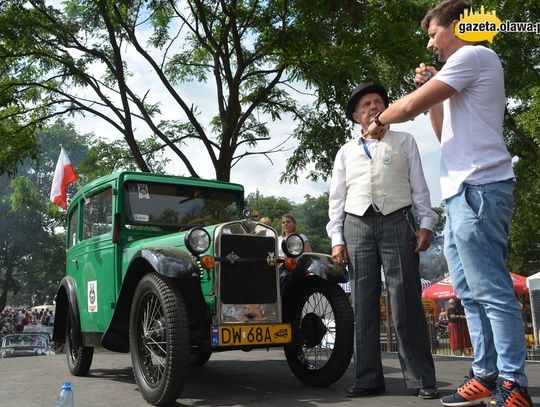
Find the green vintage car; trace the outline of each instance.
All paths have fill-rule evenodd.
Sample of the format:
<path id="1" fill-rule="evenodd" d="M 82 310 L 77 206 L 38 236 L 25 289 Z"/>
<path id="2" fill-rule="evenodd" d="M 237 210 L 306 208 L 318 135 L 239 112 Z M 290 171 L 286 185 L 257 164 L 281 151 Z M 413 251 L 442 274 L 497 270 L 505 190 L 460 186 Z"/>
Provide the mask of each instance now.
<path id="1" fill-rule="evenodd" d="M 67 272 L 57 292 L 53 338 L 56 343 L 65 341 L 68 367 L 73 375 L 82 376 L 89 372 L 95 346 L 121 352 L 130 352 L 135 378 L 142 395 L 150 403 L 156 405 L 168 404 L 179 398 L 191 368 L 204 365 L 214 352 L 239 349 L 283 347 L 289 366 L 301 382 L 314 386 L 327 386 L 340 378 L 350 363 L 353 346 L 353 314 L 348 298 L 338 283 L 348 281 L 346 269 L 333 265 L 328 256 L 317 254 L 302 254 L 303 242 L 300 236 L 292 235 L 282 242 L 287 258 L 278 258 L 278 237 L 275 230 L 255 220 L 250 210 L 244 210 L 244 190 L 239 184 L 145 173 L 123 172 L 98 179 L 88 184 L 76 193 L 67 211 Z"/>

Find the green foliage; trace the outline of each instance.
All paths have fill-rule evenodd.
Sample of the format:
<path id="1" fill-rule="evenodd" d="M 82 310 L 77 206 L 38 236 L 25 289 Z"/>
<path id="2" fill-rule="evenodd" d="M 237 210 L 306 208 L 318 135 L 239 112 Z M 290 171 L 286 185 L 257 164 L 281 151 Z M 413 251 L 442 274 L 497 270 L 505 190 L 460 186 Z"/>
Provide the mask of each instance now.
<path id="1" fill-rule="evenodd" d="M 73 163 L 77 165 L 82 158 L 87 153 L 88 147 L 84 144 L 88 136 L 76 133 L 72 125 L 59 121 L 34 133 L 39 153 L 35 161 L 27 158 L 17 168 L 17 173 L 21 175 L 9 180 L 6 176 L 0 177 L 0 228 L 3 232 L 0 236 L 0 274 L 0 308 L 3 309 L 8 297 L 17 303 L 36 304 L 51 301 L 64 274 L 65 266 L 65 247 L 63 234 L 57 234 L 58 229 L 65 227 L 65 213 L 49 202 L 49 195 L 54 171 L 60 150 L 60 145 L 64 146 Z M 71 192 L 76 187 L 71 186 Z"/>
<path id="2" fill-rule="evenodd" d="M 419 30 L 419 23 L 431 1 L 381 1 L 345 2 L 317 2 L 317 6 L 305 11 L 303 23 L 312 30 L 308 35 L 316 37 L 321 29 L 325 34 L 320 41 L 307 41 L 302 56 L 304 63 L 301 75 L 316 92 L 317 99 L 313 104 L 304 106 L 300 115 L 302 119 L 293 134 L 299 143 L 288 162 L 281 181 L 296 182 L 300 171 L 308 170 L 308 178 L 314 181 L 327 180 L 331 172 L 334 158 L 338 150 L 350 137 L 351 124 L 344 117 L 346 101 L 355 85 L 360 82 L 377 82 L 385 85 L 391 97 L 395 98 L 412 89 L 411 77 L 418 62 L 429 60 L 425 47 L 428 38 Z"/>
<path id="3" fill-rule="evenodd" d="M 297 206 L 295 210 L 296 218 L 299 224 L 303 226 L 300 230 L 307 235 L 311 243 L 314 252 L 319 252 L 331 254 L 331 239 L 327 237 L 326 226 L 329 220 L 328 215 L 328 193 L 324 193 L 317 197 L 305 196 L 305 201 Z"/>
<path id="4" fill-rule="evenodd" d="M 307 165 L 305 156 L 317 163 L 311 178 L 326 177 L 330 158 L 343 140 L 347 125 L 342 118 L 343 107 L 353 84 L 361 79 L 378 80 L 387 84 L 393 96 L 401 94 L 411 74 L 410 57 L 425 55 L 423 35 L 419 32 L 417 23 L 429 2 L 418 0 L 382 2 L 374 1 L 329 0 L 261 1 L 251 0 L 212 2 L 201 0 L 190 0 L 180 5 L 167 0 L 120 2 L 67 0 L 58 9 L 41 1 L 6 0 L 0 8 L 0 51 L 5 79 L 0 86 L 0 100 L 8 100 L 23 108 L 12 117 L 24 127 L 58 115 L 79 113 L 90 114 L 114 127 L 125 138 L 138 169 L 150 171 L 140 140 L 154 135 L 182 161 L 190 175 L 197 176 L 199 163 L 192 163 L 179 147 L 186 140 L 199 144 L 207 153 L 215 169 L 217 179 L 229 180 L 231 167 L 246 156 L 281 152 L 280 147 L 253 152 L 253 147 L 272 138 L 265 117 L 279 121 L 286 113 L 300 124 L 295 136 L 300 140 L 300 150 L 290 160 L 291 179 Z M 195 104 L 187 99 L 175 86 L 189 81 L 214 81 L 216 92 L 213 112 L 204 112 L 211 122 L 203 122 Z M 145 89 L 136 78 L 140 74 L 131 69 L 136 64 L 139 72 L 156 79 L 160 86 Z M 312 94 L 307 101 L 293 88 L 299 84 L 308 88 Z M 172 122 L 161 114 L 166 102 L 168 111 L 177 111 Z M 316 141 L 329 138 L 328 142 L 320 146 L 326 153 L 319 156 Z M 172 136 L 163 129 L 172 126 L 181 131 Z M 408 52 L 395 52 L 398 47 Z"/>
<path id="5" fill-rule="evenodd" d="M 36 145 L 38 151 L 38 155 L 35 160 L 27 159 L 19 166 L 17 172 L 29 178 L 37 187 L 44 199 L 49 197 L 53 177 L 60 150 L 60 146 L 63 146 L 74 166 L 77 168 L 79 164 L 88 153 L 88 148 L 87 144 L 92 136 L 91 134 L 78 134 L 73 124 L 67 123 L 60 119 L 53 123 L 40 129 L 35 133 Z M 69 186 L 67 191 L 72 193 L 74 186 Z"/>
<path id="6" fill-rule="evenodd" d="M 119 140 L 110 142 L 97 138 L 90 141 L 91 146 L 86 157 L 81 163 L 78 168 L 85 182 L 88 182 L 105 175 L 120 171 L 138 171 L 137 165 L 134 161 L 127 144 L 124 140 Z M 164 157 L 162 146 L 155 138 L 149 138 L 140 143 L 141 151 L 151 171 L 155 173 L 163 173 L 170 160 Z"/>
<path id="7" fill-rule="evenodd" d="M 510 246 L 508 262 L 509 267 L 512 271 L 527 275 L 531 275 L 540 271 L 540 213 L 539 209 L 540 195 L 540 160 L 530 158 L 520 160 L 515 164 L 514 168 L 518 176 L 515 191 L 515 196 L 514 211 L 512 221 L 512 227 L 509 242 Z"/>
<path id="8" fill-rule="evenodd" d="M 146 171 L 152 170 L 144 155 L 143 139 L 154 135 L 182 161 L 190 175 L 197 176 L 197 165 L 178 147 L 185 141 L 197 142 L 207 153 L 215 168 L 216 179 L 229 180 L 231 166 L 248 155 L 268 154 L 269 150 L 257 152 L 250 151 L 258 142 L 270 140 L 268 127 L 261 115 L 268 115 L 273 121 L 296 110 L 296 102 L 282 86 L 300 77 L 294 64 L 299 62 L 298 55 L 290 59 L 286 40 L 294 38 L 297 31 L 295 13 L 302 11 L 281 1 L 260 2 L 251 0 L 214 2 L 191 0 L 181 5 L 166 0 L 122 2 L 67 0 L 59 9 L 39 1 L 7 0 L 0 8 L 0 51 L 5 79 L 0 85 L 0 100 L 15 101 L 24 108 L 14 114 L 14 119 L 23 126 L 43 121 L 53 116 L 76 113 L 89 114 L 107 122 L 123 136 L 139 169 Z M 214 111 L 205 116 L 220 118 L 210 123 L 202 123 L 197 107 L 174 86 L 194 80 L 203 81 L 213 78 L 216 90 Z M 138 73 L 129 70 L 133 63 L 146 76 L 152 75 L 158 85 L 146 90 L 135 77 Z M 183 131 L 172 136 L 162 129 L 171 127 L 171 120 L 162 116 L 164 103 L 174 119 L 174 127 Z"/>
<path id="9" fill-rule="evenodd" d="M 265 197 L 258 192 L 249 194 L 246 198 L 246 208 L 260 211 L 260 217 L 268 217 L 271 219 L 273 227 L 280 231 L 281 217 L 287 213 L 291 213 L 295 210 L 296 204 L 292 202 L 288 199 L 283 197 L 277 197 L 273 196 Z"/>
<path id="10" fill-rule="evenodd" d="M 9 192 L 0 197 L 0 228 L 3 232 L 0 236 L 0 244 L 3 249 L 0 253 L 0 280 L 2 284 L 2 289 L 0 293 L 0 308 L 4 309 L 9 291 L 23 296 L 28 302 L 32 302 L 33 296 L 40 291 L 40 300 L 46 297 L 50 301 L 56 289 L 52 290 L 52 286 L 57 286 L 65 265 L 63 258 L 64 250 L 63 241 L 56 236 L 54 230 L 56 223 L 51 217 L 50 204 L 41 196 L 40 192 L 28 178 L 22 177 L 15 177 L 9 185 Z"/>
<path id="11" fill-rule="evenodd" d="M 313 197 L 306 195 L 304 203 L 298 204 L 292 202 L 286 198 L 271 196 L 265 197 L 258 192 L 249 194 L 246 199 L 246 207 L 252 209 L 256 209 L 260 211 L 261 217 L 265 216 L 270 218 L 273 226 L 280 234 L 281 230 L 281 217 L 287 213 L 291 213 L 297 221 L 297 231 L 306 235 L 310 241 L 312 248 L 314 252 L 331 253 L 331 243 L 326 233 L 326 225 L 328 222 L 328 194 L 323 194 L 318 197 Z"/>
<path id="12" fill-rule="evenodd" d="M 28 127 L 21 126 L 15 119 L 9 117 L 15 109 L 4 105 L 4 109 L 0 109 L 0 143 L 3 147 L 0 151 L 0 174 L 4 174 L 15 175 L 17 166 L 27 157 L 36 158 L 37 154 L 34 136 L 34 128 L 30 126 Z"/>
<path id="13" fill-rule="evenodd" d="M 515 192 L 515 202 L 510 243 L 509 264 L 511 269 L 519 271 L 526 275 L 531 275 L 540 271 L 540 213 L 538 209 L 540 200 L 540 152 L 536 155 L 534 148 L 527 148 L 522 144 L 519 150 L 519 158 L 514 166 L 517 180 Z M 532 146 L 540 146 L 540 124 L 538 119 L 540 115 L 540 86 L 534 86 L 528 90 L 527 108 L 522 110 L 515 119 L 523 132 L 521 139 L 530 142 Z"/>

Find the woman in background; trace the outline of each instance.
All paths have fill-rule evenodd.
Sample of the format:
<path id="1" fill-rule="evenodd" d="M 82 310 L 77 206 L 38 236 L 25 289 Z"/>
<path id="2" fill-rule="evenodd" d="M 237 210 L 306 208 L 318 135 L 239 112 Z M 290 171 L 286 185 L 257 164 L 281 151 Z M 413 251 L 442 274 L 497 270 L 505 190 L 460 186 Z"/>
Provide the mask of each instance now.
<path id="1" fill-rule="evenodd" d="M 286 238 L 290 234 L 299 234 L 302 238 L 304 242 L 304 252 L 311 252 L 312 250 L 311 245 L 306 235 L 299 233 L 296 229 L 296 220 L 292 214 L 284 214 L 281 219 L 281 228 L 282 232 L 280 237 L 278 241 L 279 251 L 279 256 L 282 258 L 286 257 L 281 247 L 282 242 L 284 238 Z"/>

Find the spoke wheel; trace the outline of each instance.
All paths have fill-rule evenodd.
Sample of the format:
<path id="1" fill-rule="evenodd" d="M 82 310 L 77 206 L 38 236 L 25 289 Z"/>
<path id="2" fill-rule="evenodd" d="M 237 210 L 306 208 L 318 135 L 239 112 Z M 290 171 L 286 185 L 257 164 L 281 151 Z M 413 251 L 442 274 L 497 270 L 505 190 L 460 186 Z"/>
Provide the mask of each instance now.
<path id="1" fill-rule="evenodd" d="M 92 362 L 94 350 L 94 347 L 79 346 L 75 345 L 76 341 L 75 338 L 80 338 L 81 333 L 74 327 L 71 320 L 72 316 L 68 313 L 66 321 L 66 356 L 69 370 L 73 376 L 85 376 L 88 372 Z"/>
<path id="2" fill-rule="evenodd" d="M 134 375 L 142 395 L 150 403 L 156 405 L 163 405 L 173 403 L 182 392 L 186 380 L 189 363 L 189 333 L 186 307 L 181 292 L 175 285 L 173 280 L 154 273 L 144 276 L 135 291 L 130 318 L 130 348 Z"/>
<path id="3" fill-rule="evenodd" d="M 353 351 L 354 323 L 352 308 L 346 295 L 339 286 L 316 277 L 310 277 L 293 287 L 286 296 L 284 318 L 292 323 L 294 344 L 286 347 L 285 352 L 288 363 L 294 375 L 305 384 L 313 386 L 328 386 L 341 378 L 350 364 Z"/>

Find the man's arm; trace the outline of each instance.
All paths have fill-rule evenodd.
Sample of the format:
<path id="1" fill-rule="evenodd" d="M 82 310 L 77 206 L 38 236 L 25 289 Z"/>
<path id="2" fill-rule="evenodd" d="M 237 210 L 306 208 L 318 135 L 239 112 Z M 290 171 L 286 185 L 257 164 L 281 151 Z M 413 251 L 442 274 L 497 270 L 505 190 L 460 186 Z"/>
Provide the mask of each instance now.
<path id="1" fill-rule="evenodd" d="M 326 227 L 327 233 L 332 241 L 332 255 L 333 261 L 337 264 L 344 264 L 348 257 L 346 248 L 344 243 L 343 230 L 343 224 L 345 216 L 344 211 L 347 191 L 344 156 L 343 148 L 338 151 L 335 159 L 330 186 L 329 197 L 329 221 Z"/>
<path id="2" fill-rule="evenodd" d="M 455 94 L 456 90 L 449 85 L 436 79 L 435 77 L 413 92 L 404 96 L 393 103 L 384 111 L 378 117 L 379 121 L 385 125 L 404 122 L 414 118 L 421 113 L 429 110 L 438 105 Z M 379 139 L 382 129 L 374 122 L 369 125 L 368 131 L 363 133 Z M 442 110 L 435 110 L 434 113 L 441 113 L 440 118 L 440 122 L 434 130 L 442 129 Z"/>
<path id="3" fill-rule="evenodd" d="M 444 115 L 442 102 L 430 108 L 429 111 L 431 123 L 437 138 L 440 143 L 441 139 L 443 119 Z M 429 66 L 424 63 L 420 63 L 419 66 L 415 70 L 415 74 L 414 83 L 417 88 L 427 83 L 430 79 L 436 75 L 438 71 L 432 66 Z"/>
<path id="4" fill-rule="evenodd" d="M 455 94 L 456 90 L 450 86 L 434 77 L 424 85 L 413 92 L 399 99 L 391 105 L 379 116 L 379 120 L 386 125 L 388 124 L 405 122 L 441 103 Z"/>
<path id="5" fill-rule="evenodd" d="M 417 145 L 412 135 L 408 134 L 408 136 L 402 138 L 402 145 L 407 155 L 409 166 L 409 179 L 411 191 L 411 197 L 413 205 L 419 217 L 420 227 L 416 232 L 417 244 L 415 252 L 425 251 L 429 248 L 431 241 L 432 231 L 438 220 L 438 215 L 432 210 L 429 190 L 424 175 Z"/>

